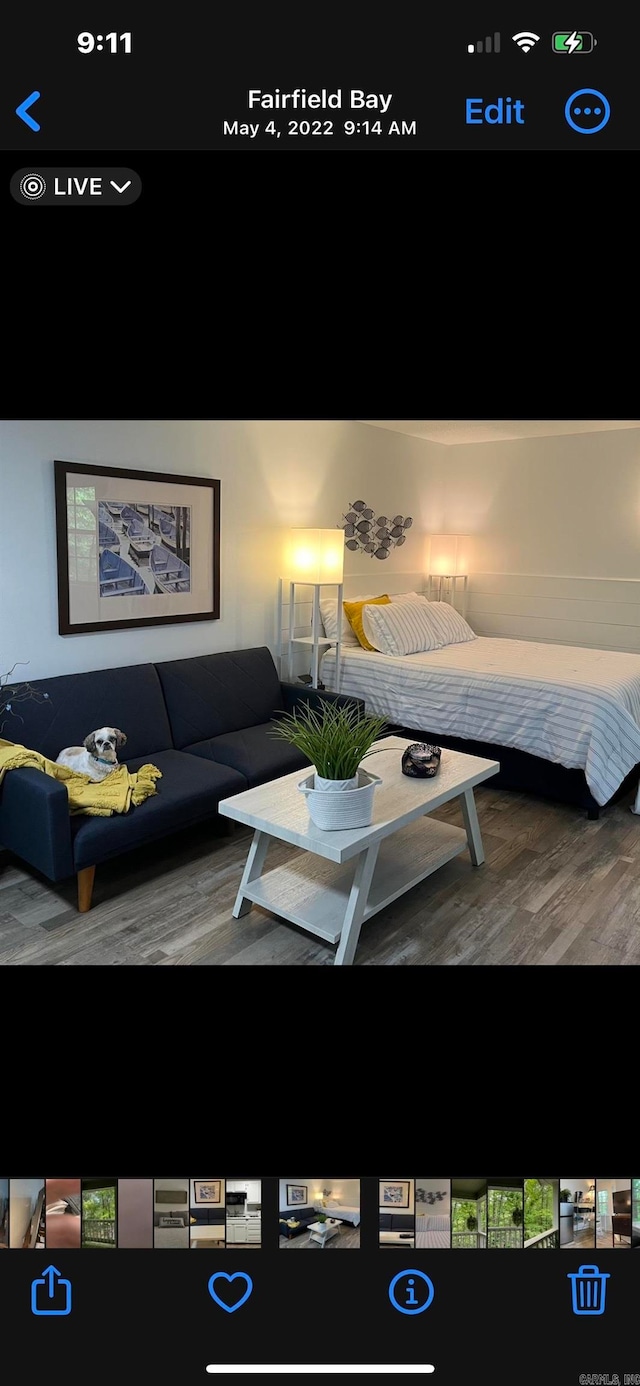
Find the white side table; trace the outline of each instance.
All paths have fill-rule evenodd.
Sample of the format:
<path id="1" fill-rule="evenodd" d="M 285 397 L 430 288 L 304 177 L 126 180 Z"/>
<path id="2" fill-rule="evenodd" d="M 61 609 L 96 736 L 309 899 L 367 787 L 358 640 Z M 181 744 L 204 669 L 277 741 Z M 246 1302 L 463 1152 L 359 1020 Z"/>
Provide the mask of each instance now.
<path id="1" fill-rule="evenodd" d="M 317 688 L 319 683 L 321 654 L 334 645 L 336 649 L 335 692 L 339 691 L 343 602 L 343 585 L 334 582 L 322 583 L 307 583 L 299 580 L 289 582 L 289 627 L 287 653 L 288 657 L 288 680 L 294 682 L 293 657 L 295 645 L 310 646 L 312 687 Z M 320 595 L 321 589 L 332 589 L 337 592 L 337 610 L 338 616 L 337 639 L 331 640 L 321 634 Z M 296 587 L 310 588 L 312 592 L 311 633 L 304 636 L 295 636 Z M 280 590 L 278 644 L 280 649 L 282 627 L 282 606 L 283 596 L 282 587 L 285 580 L 282 578 Z"/>

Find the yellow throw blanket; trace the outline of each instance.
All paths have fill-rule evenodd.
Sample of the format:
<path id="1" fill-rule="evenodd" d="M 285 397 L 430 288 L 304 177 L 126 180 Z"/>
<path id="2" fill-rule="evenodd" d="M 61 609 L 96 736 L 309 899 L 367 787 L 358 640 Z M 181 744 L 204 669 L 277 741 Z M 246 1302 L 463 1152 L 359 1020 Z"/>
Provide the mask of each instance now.
<path id="1" fill-rule="evenodd" d="M 0 739 L 0 784 L 7 771 L 18 768 L 35 768 L 66 784 L 69 800 L 69 807 L 71 815 L 81 813 L 96 816 L 110 816 L 116 813 L 126 813 L 132 805 L 139 805 L 148 797 L 157 793 L 154 781 L 162 777 L 161 772 L 151 764 L 144 765 L 136 772 L 131 772 L 122 764 L 100 782 L 93 781 L 86 775 L 59 764 L 24 746 Z"/>

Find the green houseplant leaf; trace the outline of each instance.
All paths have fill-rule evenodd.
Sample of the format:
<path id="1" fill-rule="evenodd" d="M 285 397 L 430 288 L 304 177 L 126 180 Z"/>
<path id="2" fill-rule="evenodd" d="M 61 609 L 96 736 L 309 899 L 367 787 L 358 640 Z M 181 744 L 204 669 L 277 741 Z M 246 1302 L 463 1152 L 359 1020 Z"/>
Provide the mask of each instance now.
<path id="1" fill-rule="evenodd" d="M 372 747 L 387 726 L 386 717 L 364 714 L 356 707 L 327 702 L 320 711 L 306 705 L 292 713 L 282 714 L 270 734 L 287 741 L 301 751 L 315 767 L 317 775 L 330 780 L 346 780 L 354 777 L 362 760 L 372 753 Z"/>

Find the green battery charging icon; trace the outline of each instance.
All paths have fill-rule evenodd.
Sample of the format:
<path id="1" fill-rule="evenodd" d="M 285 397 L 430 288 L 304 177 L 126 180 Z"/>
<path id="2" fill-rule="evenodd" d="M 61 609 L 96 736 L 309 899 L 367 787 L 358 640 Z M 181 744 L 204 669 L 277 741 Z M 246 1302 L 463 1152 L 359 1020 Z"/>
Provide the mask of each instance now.
<path id="1" fill-rule="evenodd" d="M 552 34 L 552 48 L 554 52 L 568 54 L 592 52 L 597 42 L 592 33 L 588 31 L 565 31 Z"/>

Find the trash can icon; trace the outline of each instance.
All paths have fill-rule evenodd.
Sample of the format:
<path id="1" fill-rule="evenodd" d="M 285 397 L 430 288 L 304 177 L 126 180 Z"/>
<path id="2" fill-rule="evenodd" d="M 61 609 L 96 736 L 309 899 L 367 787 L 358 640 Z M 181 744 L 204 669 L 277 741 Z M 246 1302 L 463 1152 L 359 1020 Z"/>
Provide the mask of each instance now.
<path id="1" fill-rule="evenodd" d="M 600 1271 L 596 1265 L 581 1265 L 577 1273 L 569 1273 L 568 1277 L 572 1282 L 572 1300 L 573 1312 L 577 1315 L 599 1315 L 604 1313 L 606 1296 L 606 1280 L 610 1278 L 609 1273 Z"/>

